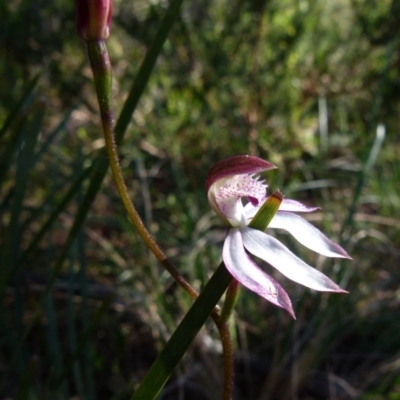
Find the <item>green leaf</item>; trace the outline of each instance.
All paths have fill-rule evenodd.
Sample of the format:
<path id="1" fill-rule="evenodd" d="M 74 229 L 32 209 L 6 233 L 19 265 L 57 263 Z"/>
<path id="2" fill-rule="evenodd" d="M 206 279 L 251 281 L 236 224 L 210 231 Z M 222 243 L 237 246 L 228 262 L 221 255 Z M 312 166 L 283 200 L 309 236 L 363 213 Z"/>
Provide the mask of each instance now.
<path id="1" fill-rule="evenodd" d="M 155 400 L 180 360 L 184 355 L 186 351 L 221 297 L 233 279 L 226 269 L 223 263 L 221 263 L 179 325 L 164 348 L 155 361 L 131 399 L 132 400 Z"/>
<path id="2" fill-rule="evenodd" d="M 270 195 L 260 208 L 248 226 L 261 231 L 265 231 L 274 216 L 278 210 L 283 199 L 283 195 L 278 191 L 276 191 Z"/>

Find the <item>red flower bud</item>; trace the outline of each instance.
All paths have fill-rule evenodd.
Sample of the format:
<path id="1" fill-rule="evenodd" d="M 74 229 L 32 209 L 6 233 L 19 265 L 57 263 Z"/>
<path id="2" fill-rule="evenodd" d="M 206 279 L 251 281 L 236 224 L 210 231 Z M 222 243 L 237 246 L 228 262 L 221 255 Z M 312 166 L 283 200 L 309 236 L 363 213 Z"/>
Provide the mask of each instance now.
<path id="1" fill-rule="evenodd" d="M 106 39 L 109 35 L 109 30 L 112 12 L 112 0 L 76 0 L 77 29 L 80 36 L 85 40 L 97 40 Z"/>

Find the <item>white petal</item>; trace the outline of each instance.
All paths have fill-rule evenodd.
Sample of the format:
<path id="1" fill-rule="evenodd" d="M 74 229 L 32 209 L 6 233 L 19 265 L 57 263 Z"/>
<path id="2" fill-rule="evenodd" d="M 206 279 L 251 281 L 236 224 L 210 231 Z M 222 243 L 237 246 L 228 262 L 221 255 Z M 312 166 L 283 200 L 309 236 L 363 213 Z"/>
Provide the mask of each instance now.
<path id="1" fill-rule="evenodd" d="M 321 209 L 318 207 L 308 207 L 301 203 L 295 200 L 289 199 L 283 199 L 278 211 L 301 212 L 313 212 Z M 244 208 L 246 219 L 250 219 L 254 217 L 257 212 L 266 199 L 268 197 L 265 197 L 258 206 L 254 206 L 249 202 Z"/>
<path id="2" fill-rule="evenodd" d="M 321 209 L 318 207 L 308 207 L 301 203 L 295 200 L 289 199 L 283 199 L 279 209 L 280 211 L 299 212 L 312 212 Z"/>
<path id="3" fill-rule="evenodd" d="M 266 198 L 265 196 L 265 199 L 262 199 L 259 205 L 255 206 L 249 202 L 244 207 L 244 213 L 246 221 L 246 226 L 256 214 L 264 202 Z"/>
<path id="4" fill-rule="evenodd" d="M 263 232 L 246 227 L 241 227 L 243 243 L 246 249 L 251 253 L 265 261 L 275 268 L 288 278 L 307 287 L 320 291 L 341 292 L 346 292 L 337 285 L 326 276 L 319 271 L 308 265 L 295 255 L 279 241 Z"/>
<path id="5" fill-rule="evenodd" d="M 266 274 L 252 261 L 244 250 L 241 233 L 238 228 L 231 228 L 224 243 L 223 252 L 223 260 L 227 269 L 234 278 L 243 285 L 272 303 L 287 310 L 294 319 L 294 314 L 290 300 L 287 294 L 281 286 L 272 278 Z"/>
<path id="6" fill-rule="evenodd" d="M 297 239 L 301 244 L 314 251 L 328 257 L 351 258 L 343 248 L 329 239 L 320 231 L 301 217 L 295 214 L 288 212 L 278 211 L 268 226 L 268 228 L 274 228 L 283 229 L 287 231 Z"/>

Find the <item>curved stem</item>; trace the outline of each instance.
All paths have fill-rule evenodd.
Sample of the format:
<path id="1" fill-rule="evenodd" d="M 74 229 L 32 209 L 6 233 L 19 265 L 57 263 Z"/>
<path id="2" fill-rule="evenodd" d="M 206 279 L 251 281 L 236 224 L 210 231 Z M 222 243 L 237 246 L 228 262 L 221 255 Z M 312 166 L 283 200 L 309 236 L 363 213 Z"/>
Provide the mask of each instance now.
<path id="1" fill-rule="evenodd" d="M 110 165 L 119 194 L 129 216 L 137 230 L 149 248 L 155 256 L 172 276 L 176 280 L 178 284 L 184 288 L 192 298 L 198 298 L 198 293 L 183 277 L 167 258 L 155 241 L 145 226 L 130 198 L 125 183 L 120 166 L 113 130 L 112 95 L 111 97 L 112 83 L 112 71 L 106 46 L 104 40 L 88 41 L 87 44 L 88 54 L 93 72 L 97 95 L 99 103 L 105 141 L 109 159 Z"/>
<path id="2" fill-rule="evenodd" d="M 184 278 L 168 259 L 153 238 L 145 226 L 130 198 L 128 192 L 121 170 L 117 148 L 114 136 L 113 125 L 114 125 L 112 107 L 112 70 L 106 46 L 104 40 L 86 41 L 88 54 L 92 69 L 100 110 L 105 141 L 106 146 L 109 158 L 110 165 L 117 188 L 122 201 L 131 220 L 148 247 L 165 268 L 177 282 L 193 298 L 195 299 L 200 295 Z M 215 306 L 211 316 L 220 332 L 224 355 L 224 400 L 230 400 L 233 381 L 233 357 L 229 326 L 224 322 L 220 322 L 219 307 Z"/>

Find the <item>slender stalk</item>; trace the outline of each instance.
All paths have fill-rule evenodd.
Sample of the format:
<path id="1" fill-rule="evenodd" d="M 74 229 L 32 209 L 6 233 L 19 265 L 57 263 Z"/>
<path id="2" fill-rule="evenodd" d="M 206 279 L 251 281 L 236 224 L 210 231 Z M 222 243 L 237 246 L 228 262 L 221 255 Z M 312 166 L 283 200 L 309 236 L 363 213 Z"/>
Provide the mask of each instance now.
<path id="1" fill-rule="evenodd" d="M 114 126 L 112 107 L 112 70 L 105 42 L 104 40 L 87 41 L 87 50 L 93 73 L 94 79 L 100 110 L 104 136 L 110 165 L 117 188 L 121 199 L 125 207 L 129 217 L 146 244 L 155 256 L 181 287 L 185 289 L 192 298 L 197 299 L 199 294 L 184 278 L 167 258 L 147 229 L 132 202 L 129 196 L 121 169 L 114 134 Z M 224 354 L 224 400 L 230 400 L 233 382 L 233 358 L 231 341 L 229 328 L 225 321 L 221 322 L 218 312 L 220 307 L 216 306 L 211 316 L 216 324 L 221 336 Z"/>
<path id="2" fill-rule="evenodd" d="M 99 103 L 105 141 L 112 173 L 121 199 L 132 222 L 150 250 L 177 282 L 180 286 L 184 288 L 193 299 L 198 298 L 198 293 L 183 277 L 167 258 L 147 229 L 132 202 L 129 196 L 122 173 L 114 137 L 113 126 L 112 100 L 111 96 L 112 74 L 111 66 L 106 46 L 103 40 L 87 42 L 88 53 L 93 72 L 97 95 Z"/>
<path id="3" fill-rule="evenodd" d="M 233 388 L 234 366 L 234 358 L 232 345 L 232 341 L 230 335 L 230 319 L 239 296 L 240 289 L 240 285 L 238 281 L 233 278 L 226 292 L 224 304 L 221 313 L 220 318 L 217 324 L 223 348 L 224 366 L 224 377 L 223 400 L 230 400 Z"/>
<path id="4" fill-rule="evenodd" d="M 227 290 L 223 307 L 221 312 L 220 321 L 222 323 L 228 323 L 238 299 L 240 290 L 240 286 L 239 282 L 235 279 L 233 279 L 230 285 Z"/>
<path id="5" fill-rule="evenodd" d="M 0 380 L 0 387 L 3 387 L 8 377 L 9 371 L 16 361 L 22 348 L 22 346 L 33 327 L 38 320 L 42 312 L 42 305 L 43 301 L 49 293 L 60 270 L 67 257 L 69 251 L 76 239 L 86 218 L 90 208 L 93 203 L 108 169 L 108 165 L 104 151 L 100 151 L 92 166 L 87 169 L 79 179 L 83 181 L 86 177 L 86 172 L 91 174 L 88 188 L 75 216 L 73 224 L 69 231 L 68 236 L 61 252 L 57 259 L 49 277 L 38 301 L 38 305 L 22 337 L 14 348 L 15 350 L 11 360 L 2 376 Z M 136 78 L 129 92 L 128 98 L 125 102 L 115 128 L 116 142 L 120 143 L 122 140 L 129 123 L 130 119 L 149 80 L 151 74 L 154 68 L 158 57 L 168 36 L 170 30 L 179 13 L 183 0 L 171 0 L 165 15 L 162 20 L 148 51 L 140 67 Z M 47 221 L 38 235 L 43 236 L 60 212 L 70 200 L 76 191 L 80 183 L 76 182 L 67 194 L 64 199 Z M 27 98 L 37 82 L 36 78 L 32 81 L 32 85 L 23 96 Z M 4 134 L 9 126 L 5 123 L 1 129 L 0 137 Z M 2 287 L 0 279 L 0 292 Z M 39 242 L 38 238 L 34 246 Z M 215 310 L 213 314 L 218 315 Z M 9 117 L 10 121 L 14 118 Z"/>
<path id="6" fill-rule="evenodd" d="M 222 400 L 231 400 L 232 393 L 233 387 L 234 367 L 234 363 L 232 341 L 230 335 L 229 319 L 225 322 L 220 322 L 216 323 L 220 336 L 223 348 L 224 368 L 224 376 L 223 395 Z"/>

